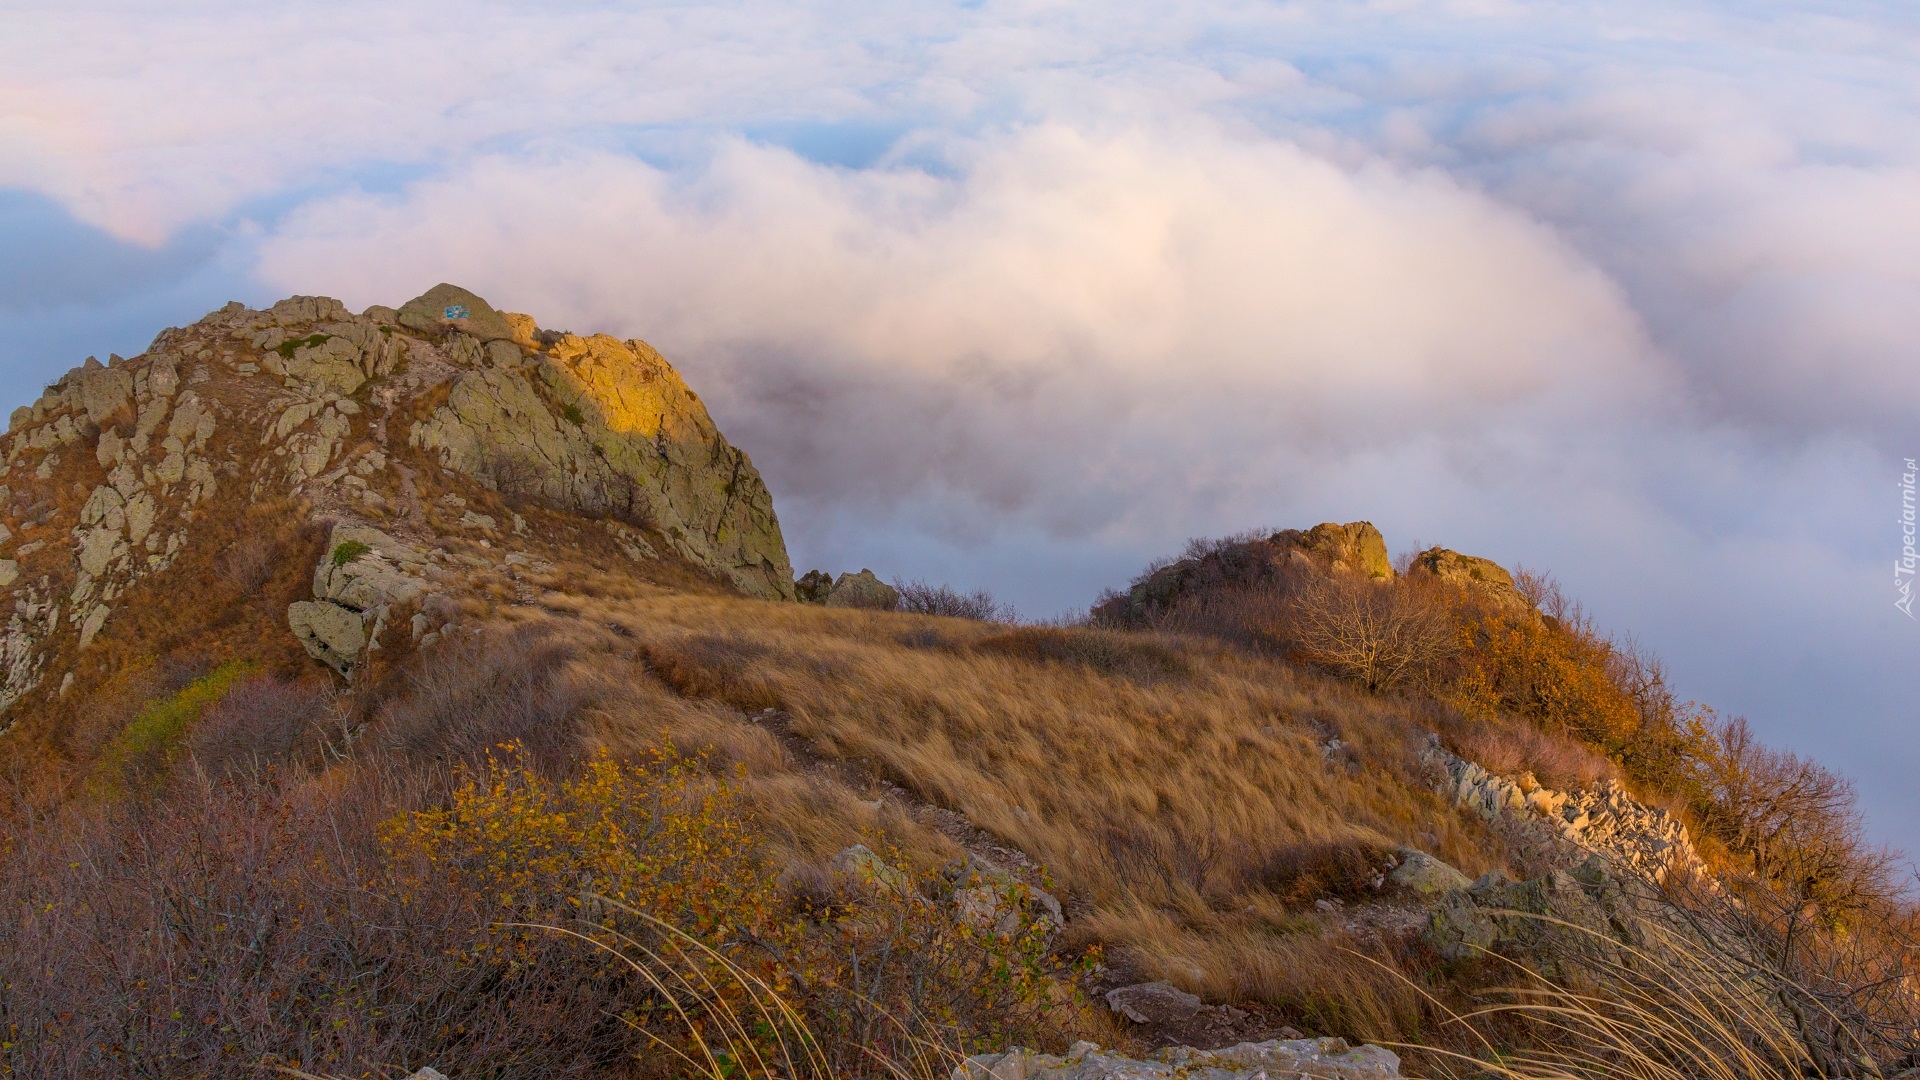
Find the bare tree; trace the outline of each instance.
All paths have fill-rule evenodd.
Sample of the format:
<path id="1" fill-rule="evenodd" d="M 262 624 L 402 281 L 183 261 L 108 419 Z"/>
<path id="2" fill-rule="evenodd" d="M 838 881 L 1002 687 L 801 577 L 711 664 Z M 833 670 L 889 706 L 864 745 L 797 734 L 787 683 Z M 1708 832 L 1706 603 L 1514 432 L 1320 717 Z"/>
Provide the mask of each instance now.
<path id="1" fill-rule="evenodd" d="M 1309 578 L 1295 590 L 1283 608 L 1284 623 L 1276 630 L 1301 658 L 1377 691 L 1391 690 L 1426 675 L 1457 650 L 1457 638 L 1445 601 L 1430 588 L 1408 580 L 1380 584 L 1357 575 L 1333 574 Z"/>
<path id="2" fill-rule="evenodd" d="M 1018 614 L 1011 605 L 998 602 L 988 590 L 982 589 L 963 595 L 947 585 L 932 586 L 921 580 L 907 581 L 896 580 L 894 584 L 900 595 L 900 610 L 913 613 L 971 619 L 980 621 L 1010 623 L 1018 621 Z"/>

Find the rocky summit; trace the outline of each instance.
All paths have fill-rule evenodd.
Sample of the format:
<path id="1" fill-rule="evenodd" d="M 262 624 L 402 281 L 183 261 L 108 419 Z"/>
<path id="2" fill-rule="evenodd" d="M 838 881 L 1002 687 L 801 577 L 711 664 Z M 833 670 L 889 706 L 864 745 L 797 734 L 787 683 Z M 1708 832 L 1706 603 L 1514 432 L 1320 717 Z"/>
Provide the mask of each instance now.
<path id="1" fill-rule="evenodd" d="M 331 298 L 295 296 L 258 311 L 233 303 L 188 327 L 165 330 L 139 357 L 87 360 L 11 416 L 0 471 L 0 501 L 12 526 L 0 526 L 0 587 L 12 592 L 13 610 L 0 643 L 0 710 L 36 691 L 65 692 L 84 653 L 114 627 L 129 590 L 139 586 L 166 597 L 175 564 L 197 552 L 229 578 L 258 588 L 274 567 L 247 568 L 249 512 L 281 505 L 326 538 L 311 573 L 312 590 L 282 609 L 282 632 L 344 676 L 394 631 L 418 641 L 443 621 L 432 600 L 472 583 L 449 536 L 474 549 L 529 548 L 487 568 L 510 574 L 537 563 L 542 530 L 577 547 L 583 526 L 620 558 L 686 565 L 752 597 L 793 598 L 792 573 L 768 490 L 745 453 L 729 444 L 678 372 L 646 342 L 541 330 L 530 316 L 499 311 L 468 290 L 443 283 L 397 308 L 376 306 L 356 315 Z M 194 596 L 175 590 L 168 599 L 179 619 L 192 621 Z"/>

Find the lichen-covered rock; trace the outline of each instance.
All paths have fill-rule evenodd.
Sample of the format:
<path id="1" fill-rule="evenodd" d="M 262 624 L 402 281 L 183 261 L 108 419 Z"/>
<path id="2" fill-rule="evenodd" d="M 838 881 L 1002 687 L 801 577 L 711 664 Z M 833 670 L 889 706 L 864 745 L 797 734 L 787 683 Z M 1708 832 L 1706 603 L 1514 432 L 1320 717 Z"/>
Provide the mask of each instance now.
<path id="1" fill-rule="evenodd" d="M 1103 1051 L 1093 1043 L 1079 1042 L 1064 1057 L 1017 1049 L 1007 1053 L 971 1056 L 953 1070 L 952 1080 L 1251 1080 L 1313 1078 L 1320 1080 L 1390 1080 L 1399 1076 L 1399 1059 L 1393 1052 L 1371 1044 L 1353 1047 L 1338 1037 L 1246 1043 L 1210 1052 L 1182 1046 L 1163 1049 L 1142 1060 Z"/>
<path id="2" fill-rule="evenodd" d="M 310 655 L 331 667 L 344 678 L 351 677 L 368 642 L 366 622 L 363 614 L 327 600 L 294 602 L 288 609 L 288 620 L 291 631 Z"/>
<path id="3" fill-rule="evenodd" d="M 344 524 L 336 526 L 330 533 L 325 556 L 314 570 L 313 595 L 359 612 L 376 612 L 394 605 L 419 601 L 429 589 L 428 561 L 423 551 L 376 528 Z"/>
<path id="4" fill-rule="evenodd" d="M 1043 932 L 1051 932 L 1064 926 L 1064 912 L 1059 900 L 1043 889 L 1021 882 L 1005 869 L 970 854 L 966 861 L 949 870 L 948 875 L 955 885 L 951 900 L 959 919 L 970 926 L 1007 937 L 1022 933 L 1027 927 L 1037 927 Z"/>
<path id="5" fill-rule="evenodd" d="M 843 849 L 831 860 L 830 868 L 835 874 L 882 892 L 891 892 L 907 898 L 917 895 L 911 881 L 903 871 L 887 863 L 865 845 L 856 844 Z"/>
<path id="6" fill-rule="evenodd" d="M 1371 522 L 1359 521 L 1345 524 L 1323 523 L 1303 532 L 1299 530 L 1285 530 L 1274 535 L 1270 542 L 1293 546 L 1298 554 L 1335 572 L 1359 573 L 1375 579 L 1388 580 L 1395 576 L 1383 536 Z"/>
<path id="7" fill-rule="evenodd" d="M 1457 960 L 1492 951 L 1545 964 L 1570 955 L 1609 951 L 1618 943 L 1628 944 L 1624 921 L 1615 916 L 1627 902 L 1627 887 L 1612 875 L 1603 857 L 1595 856 L 1571 871 L 1556 871 L 1516 884 L 1497 872 L 1487 874 L 1467 888 L 1448 893 L 1431 911 L 1422 937 L 1440 955 Z"/>
<path id="8" fill-rule="evenodd" d="M 1390 883 L 1423 896 L 1438 896 L 1451 890 L 1466 888 L 1471 882 L 1462 872 L 1443 861 L 1427 853 L 1413 849 L 1401 849 L 1398 854 L 1401 862 L 1387 876 Z"/>
<path id="9" fill-rule="evenodd" d="M 1178 1023 L 1190 1018 L 1205 1006 L 1198 996 L 1180 990 L 1170 982 L 1158 981 L 1116 988 L 1106 993 L 1105 998 L 1110 1009 L 1139 1024 L 1155 1024 Z"/>
<path id="10" fill-rule="evenodd" d="M 802 602 L 825 604 L 832 591 L 833 583 L 832 575 L 816 569 L 808 572 L 796 580 L 794 586 L 796 599 Z"/>
<path id="11" fill-rule="evenodd" d="M 659 532 L 676 553 L 723 575 L 746 593 L 772 598 L 793 598 L 792 573 L 769 492 L 745 454 L 728 444 L 677 372 L 645 342 L 567 335 L 519 367 L 484 366 L 460 373 L 449 390 L 446 403 L 410 430 L 411 444 L 437 454 L 443 465 L 507 492 L 580 513 L 644 523 Z M 503 319 L 500 339 L 511 339 Z"/>
<path id="12" fill-rule="evenodd" d="M 835 582 L 825 601 L 827 607 L 878 610 L 895 610 L 901 601 L 899 591 L 882 581 L 869 569 L 864 568 L 857 573 L 843 573 Z"/>
<path id="13" fill-rule="evenodd" d="M 1520 592 L 1511 573 L 1493 561 L 1440 547 L 1435 547 L 1416 555 L 1410 568 L 1410 574 L 1429 576 L 1456 587 L 1467 589 L 1504 607 L 1523 612 L 1536 612 L 1535 605 Z"/>

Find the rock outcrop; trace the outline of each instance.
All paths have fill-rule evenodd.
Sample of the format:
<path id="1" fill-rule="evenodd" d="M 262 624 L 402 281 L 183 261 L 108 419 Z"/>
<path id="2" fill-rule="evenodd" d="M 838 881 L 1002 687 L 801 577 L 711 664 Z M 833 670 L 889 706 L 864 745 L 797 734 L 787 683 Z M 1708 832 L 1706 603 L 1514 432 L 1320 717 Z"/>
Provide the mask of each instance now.
<path id="1" fill-rule="evenodd" d="M 895 610 L 900 604 L 900 594 L 898 590 L 882 581 L 869 569 L 864 568 L 856 573 L 842 573 L 837 580 L 819 570 L 810 571 L 794 583 L 796 599 L 831 607 L 876 610 Z"/>
<path id="2" fill-rule="evenodd" d="M 1395 577 L 1383 536 L 1371 523 L 1362 521 L 1343 524 L 1323 523 L 1307 530 L 1287 529 L 1264 536 L 1239 537 L 1217 542 L 1191 545 L 1187 557 L 1153 570 L 1132 583 L 1127 594 L 1104 603 L 1095 611 L 1100 617 L 1134 622 L 1189 597 L 1219 588 L 1246 587 L 1273 583 L 1286 575 L 1304 573 L 1353 573 L 1384 582 Z"/>
<path id="3" fill-rule="evenodd" d="M 1278 1080 L 1282 1078 L 1316 1078 L 1320 1080 L 1390 1080 L 1399 1076 L 1399 1057 L 1387 1049 L 1371 1044 L 1354 1047 L 1338 1037 L 1246 1043 L 1208 1052 L 1180 1046 L 1161 1049 L 1142 1061 L 1104 1050 L 1090 1042 L 1077 1043 L 1062 1057 L 1020 1049 L 971 1057 L 955 1068 L 951 1080 Z"/>
<path id="4" fill-rule="evenodd" d="M 1469 589 L 1504 606 L 1531 612 L 1536 606 L 1520 592 L 1511 573 L 1493 561 L 1434 546 L 1414 557 L 1409 572 L 1415 575 L 1426 575 L 1460 588 Z"/>
<path id="5" fill-rule="evenodd" d="M 120 595 L 135 581 L 167 568 L 186 542 L 186 525 L 198 505 L 209 499 L 235 467 L 212 459 L 209 451 L 226 409 L 182 384 L 179 357 L 162 353 L 139 365 L 114 355 L 106 366 L 91 357 L 48 388 L 39 401 L 13 411 L 0 472 L 0 505 L 13 522 L 0 546 L 13 544 L 0 577 L 12 595 L 13 611 L 0 644 L 0 714 L 38 684 L 46 664 L 46 642 L 67 631 L 84 650 L 109 623 Z M 64 518 L 62 502 L 86 492 L 71 519 Z"/>
<path id="6" fill-rule="evenodd" d="M 1391 580 L 1395 575 L 1383 536 L 1370 522 L 1361 521 L 1345 524 L 1323 523 L 1305 531 L 1285 530 L 1275 534 L 1269 542 L 1291 548 L 1295 561 L 1304 560 L 1333 572 L 1362 574 L 1375 580 Z"/>
<path id="7" fill-rule="evenodd" d="M 1548 831 L 1556 838 L 1603 857 L 1623 871 L 1652 881 L 1663 881 L 1676 871 L 1704 871 L 1704 864 L 1693 847 L 1684 824 L 1665 809 L 1640 803 L 1610 779 L 1592 789 L 1570 792 L 1553 791 L 1542 786 L 1530 775 L 1511 778 L 1498 775 L 1435 744 L 1427 751 L 1429 759 L 1442 774 L 1455 803 L 1489 819 L 1507 814 Z"/>
<path id="8" fill-rule="evenodd" d="M 376 646 L 389 617 L 400 607 L 416 608 L 432 589 L 429 577 L 435 573 L 425 552 L 375 528 L 337 524 L 330 533 L 325 555 L 313 573 L 313 601 L 295 602 L 288 610 L 289 627 L 309 654 L 350 679 L 364 650 Z M 419 637 L 425 626 L 415 625 L 413 637 Z"/>
<path id="9" fill-rule="evenodd" d="M 436 469 L 575 521 L 585 518 L 636 565 L 672 556 L 760 597 L 792 597 L 791 571 L 770 496 L 749 459 L 721 436 L 699 399 L 665 360 L 641 341 L 544 333 L 526 316 L 501 313 L 470 292 L 444 284 L 398 308 L 374 307 L 356 315 L 331 298 L 295 296 L 262 311 L 232 303 L 191 326 L 163 331 L 140 357 L 85 361 L 11 416 L 0 463 L 0 587 L 12 608 L 0 636 L 0 717 L 51 673 L 64 684 L 87 649 L 112 628 L 126 590 L 170 570 L 189 549 L 204 562 L 215 552 L 191 547 L 204 528 L 219 532 L 218 548 L 244 546 L 246 509 L 289 500 L 336 524 L 307 598 L 285 611 L 287 629 L 310 654 L 345 675 L 364 662 L 397 612 L 414 612 L 445 587 L 462 555 L 435 546 L 450 533 L 482 546 L 526 534 L 519 512 L 425 504 L 419 494 L 421 469 Z M 484 573 L 511 578 L 520 571 L 489 560 Z"/>
<path id="10" fill-rule="evenodd" d="M 1450 892 L 1432 909 L 1422 937 L 1441 956 L 1456 960 L 1494 953 L 1523 960 L 1544 973 L 1567 957 L 1610 954 L 1617 944 L 1634 944 L 1631 885 L 1613 876 L 1604 858 L 1596 856 L 1569 871 L 1555 871 L 1518 884 L 1499 872 L 1491 872 L 1467 887 Z"/>
<path id="11" fill-rule="evenodd" d="M 1213 590 L 1264 586 L 1283 582 L 1292 575 L 1352 574 L 1377 582 L 1392 582 L 1396 576 L 1383 535 L 1368 521 L 1345 523 L 1323 523 L 1306 530 L 1288 529 L 1271 533 L 1190 544 L 1186 557 L 1154 568 L 1131 583 L 1127 594 L 1108 599 L 1094 609 L 1098 619 L 1135 624 L 1152 614 Z M 1433 578 L 1459 588 L 1470 589 L 1502 605 L 1532 611 L 1534 607 L 1517 588 L 1511 574 L 1490 560 L 1436 547 L 1416 555 L 1409 573 Z"/>
<path id="12" fill-rule="evenodd" d="M 742 591 L 769 598 L 793 598 L 792 574 L 768 491 L 749 459 L 721 436 L 698 397 L 660 355 L 643 341 L 594 336 L 523 334 L 522 339 L 546 342 L 539 350 L 517 343 L 507 320 L 470 293 L 442 285 L 400 310 L 409 326 L 443 325 L 464 368 L 452 381 L 445 403 L 411 429 L 410 443 L 437 456 L 441 463 L 507 493 L 536 498 L 586 515 L 610 517 L 656 530 L 677 554 L 724 574 Z M 484 337 L 472 337 L 457 327 L 473 327 Z"/>

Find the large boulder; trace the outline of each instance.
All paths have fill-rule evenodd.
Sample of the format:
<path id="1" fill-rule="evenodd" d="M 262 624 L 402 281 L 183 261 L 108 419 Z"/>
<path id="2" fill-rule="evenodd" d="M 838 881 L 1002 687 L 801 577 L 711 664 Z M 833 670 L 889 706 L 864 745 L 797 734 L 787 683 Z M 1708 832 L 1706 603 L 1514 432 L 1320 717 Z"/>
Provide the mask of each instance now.
<path id="1" fill-rule="evenodd" d="M 351 678 L 368 641 L 366 622 L 362 614 L 328 600 L 294 602 L 288 610 L 289 628 L 310 656 L 326 664 L 344 678 Z"/>
<path id="2" fill-rule="evenodd" d="M 901 601 L 899 591 L 882 581 L 869 569 L 864 568 L 857 573 L 843 573 L 834 583 L 825 601 L 827 607 L 879 610 L 895 610 Z"/>
<path id="3" fill-rule="evenodd" d="M 745 593 L 770 598 L 794 598 L 793 575 L 770 495 L 747 455 L 727 442 L 676 370 L 643 341 L 544 335 L 552 343 L 520 364 L 495 357 L 457 376 L 444 404 L 410 430 L 411 444 L 436 454 L 443 465 L 512 495 L 535 498 L 555 507 L 597 517 L 620 519 L 656 531 L 674 553 L 723 576 Z M 520 346 L 505 340 L 515 332 L 502 318 L 498 345 L 519 355 Z M 435 291 L 408 306 L 433 298 L 418 317 L 454 294 Z"/>
<path id="4" fill-rule="evenodd" d="M 1429 946 L 1446 958 L 1461 959 L 1489 952 L 1525 958 L 1540 965 L 1570 956 L 1610 950 L 1615 943 L 1625 943 L 1624 922 L 1616 916 L 1627 902 L 1626 884 L 1615 878 L 1603 857 L 1596 856 L 1571 871 L 1557 871 L 1517 884 L 1496 870 L 1465 887 L 1448 893 L 1432 908 L 1423 936 Z"/>
<path id="5" fill-rule="evenodd" d="M 342 523 L 332 529 L 325 554 L 314 570 L 313 595 L 359 612 L 382 612 L 389 607 L 419 601 L 429 589 L 427 559 L 423 551 L 375 528 Z"/>
<path id="6" fill-rule="evenodd" d="M 512 341 L 515 336 L 514 329 L 502 315 L 476 294 L 455 285 L 440 283 L 398 309 L 396 320 L 401 326 L 429 333 L 457 331 L 484 343 L 495 341 Z"/>
<path id="7" fill-rule="evenodd" d="M 1518 589 L 1511 573 L 1493 561 L 1435 546 L 1415 556 L 1410 571 L 1410 575 L 1423 575 L 1460 588 L 1471 590 L 1503 606 L 1525 611 L 1534 611 L 1534 605 Z"/>
<path id="8" fill-rule="evenodd" d="M 1401 849 L 1399 853 L 1400 863 L 1386 876 L 1390 883 L 1423 896 L 1437 896 L 1452 890 L 1465 888 L 1471 883 L 1467 876 L 1449 864 L 1427 853 L 1414 849 Z"/>
<path id="9" fill-rule="evenodd" d="M 288 608 L 289 627 L 309 655 L 351 680 L 364 651 L 375 646 L 395 607 L 418 606 L 431 590 L 429 563 L 423 551 L 375 528 L 341 523 L 332 529 L 327 547 L 313 574 L 313 601 L 296 602 Z"/>
<path id="10" fill-rule="evenodd" d="M 1359 521 L 1345 524 L 1323 523 L 1303 532 L 1299 530 L 1285 530 L 1274 535 L 1270 542 L 1290 546 L 1307 559 L 1335 572 L 1360 573 L 1377 580 L 1391 580 L 1395 575 L 1383 536 L 1371 522 Z"/>

